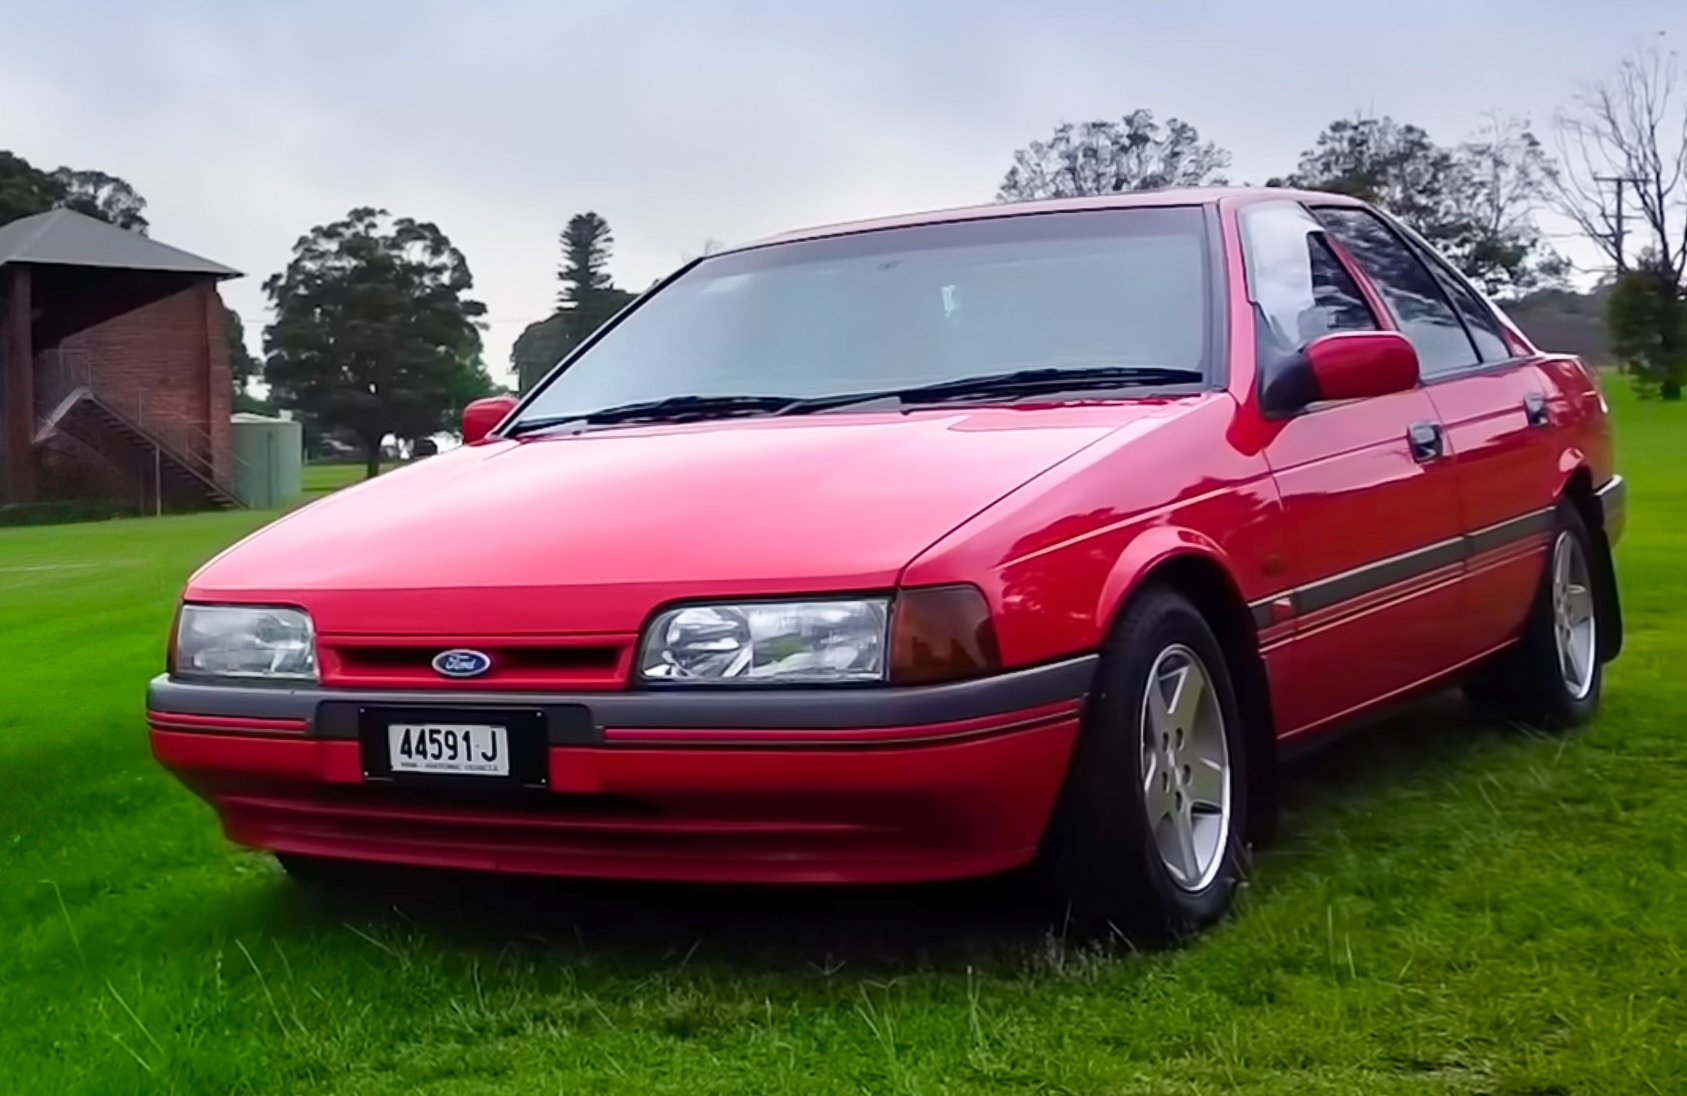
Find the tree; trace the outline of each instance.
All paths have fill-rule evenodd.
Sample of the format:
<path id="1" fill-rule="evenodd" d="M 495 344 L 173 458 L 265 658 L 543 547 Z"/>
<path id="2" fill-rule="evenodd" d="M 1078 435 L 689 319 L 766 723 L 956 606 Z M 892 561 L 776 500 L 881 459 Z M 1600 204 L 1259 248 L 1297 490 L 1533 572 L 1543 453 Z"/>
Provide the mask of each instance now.
<path id="1" fill-rule="evenodd" d="M 50 173 L 39 170 L 22 158 L 8 151 L 0 150 L 0 224 L 57 208 L 68 208 L 145 235 L 149 223 L 142 213 L 147 203 L 126 180 L 97 171 L 80 171 L 63 166 Z"/>
<path id="2" fill-rule="evenodd" d="M 147 203 L 126 180 L 98 171 L 80 171 L 62 167 L 53 173 L 53 179 L 61 188 L 62 196 L 56 204 L 108 222 L 118 227 L 145 235 L 150 225 L 143 213 Z"/>
<path id="3" fill-rule="evenodd" d="M 1049 198 L 1065 198 L 1174 187 L 1225 184 L 1223 173 L 1231 163 L 1230 153 L 1211 142 L 1202 142 L 1195 127 L 1174 117 L 1161 126 L 1148 109 L 1138 109 L 1124 115 L 1118 122 L 1098 120 L 1076 125 L 1062 122 L 1047 141 L 1035 141 L 1014 153 L 1014 163 L 999 186 L 997 201 L 1018 201 Z"/>
<path id="4" fill-rule="evenodd" d="M 559 309 L 570 316 L 569 324 L 575 345 L 584 341 L 633 299 L 634 294 L 616 287 L 607 269 L 614 242 L 608 223 L 594 211 L 572 217 L 560 236 L 565 259 L 558 275 L 563 287 L 559 294 Z"/>
<path id="5" fill-rule="evenodd" d="M 1679 399 L 1687 372 L 1687 335 L 1680 320 L 1681 300 L 1687 289 L 1687 95 L 1682 95 L 1677 57 L 1653 47 L 1624 58 L 1613 76 L 1584 89 L 1558 119 L 1560 162 L 1556 176 L 1557 206 L 1611 261 L 1619 278 L 1608 311 L 1614 349 L 1627 359 L 1643 394 L 1655 391 L 1667 399 Z M 1641 256 L 1631 274 L 1629 254 Z M 1627 229 L 1635 218 L 1639 221 L 1633 234 Z"/>
<path id="6" fill-rule="evenodd" d="M 1614 285 L 1605 280 L 1585 294 L 1559 287 L 1537 290 L 1506 304 L 1506 313 L 1524 332 L 1534 344 L 1559 352 L 1574 354 L 1595 365 L 1609 364 L 1614 359 L 1606 327 L 1607 302 Z"/>
<path id="7" fill-rule="evenodd" d="M 231 382 L 233 393 L 233 406 L 236 411 L 250 411 L 255 409 L 248 404 L 259 402 L 252 400 L 248 392 L 248 382 L 261 376 L 262 366 L 252 354 L 246 342 L 243 322 L 237 312 L 224 306 L 225 336 L 228 344 Z"/>
<path id="8" fill-rule="evenodd" d="M 507 390 L 494 382 L 477 348 L 475 353 L 460 358 L 448 378 L 446 415 L 450 424 L 449 432 L 458 434 L 464 409 L 473 401 L 492 395 L 507 394 Z"/>
<path id="9" fill-rule="evenodd" d="M 607 222 L 593 211 L 572 216 L 559 237 L 564 259 L 558 275 L 563 287 L 558 292 L 556 313 L 527 327 L 512 346 L 512 359 L 521 389 L 525 392 L 634 298 L 634 294 L 616 287 L 608 270 L 614 239 Z"/>
<path id="10" fill-rule="evenodd" d="M 1317 138 L 1314 147 L 1303 152 L 1293 175 L 1268 180 L 1267 186 L 1288 186 L 1346 194 L 1382 206 L 1423 232 L 1422 225 L 1431 225 L 1443 213 L 1445 182 L 1454 167 L 1451 153 L 1436 146 L 1425 131 L 1414 125 L 1401 125 L 1389 117 L 1359 116 L 1334 120 Z"/>
<path id="11" fill-rule="evenodd" d="M 62 195 L 62 187 L 51 175 L 34 167 L 26 160 L 6 150 L 0 150 L 0 224 L 52 209 Z"/>
<path id="12" fill-rule="evenodd" d="M 524 392 L 529 390 L 578 343 L 572 332 L 569 313 L 559 311 L 526 327 L 512 345 L 512 364 L 517 375 L 519 389 Z"/>
<path id="13" fill-rule="evenodd" d="M 1294 174 L 1268 180 L 1267 186 L 1288 186 L 1350 195 L 1381 206 L 1417 232 L 1489 293 L 1512 296 L 1563 280 L 1567 265 L 1548 246 L 1533 219 L 1546 197 L 1551 169 L 1539 142 L 1522 120 L 1493 118 L 1487 131 L 1453 149 L 1440 146 L 1419 126 L 1397 123 L 1392 117 L 1357 116 L 1333 121 L 1301 156 Z"/>
<path id="14" fill-rule="evenodd" d="M 1453 168 L 1447 188 L 1449 218 L 1453 227 L 1444 243 L 1449 258 L 1491 295 L 1512 297 L 1564 283 L 1570 264 L 1550 247 L 1535 220 L 1548 201 L 1554 169 L 1540 142 L 1524 119 L 1491 116 L 1488 128 L 1462 143 L 1453 153 Z"/>
<path id="15" fill-rule="evenodd" d="M 482 304 L 467 297 L 473 283 L 466 260 L 437 226 L 365 207 L 351 210 L 344 220 L 317 227 L 295 244 L 289 266 L 264 284 L 276 318 L 266 330 L 264 376 L 278 405 L 297 409 L 326 432 L 343 430 L 354 434 L 363 448 L 369 477 L 378 473 L 382 442 L 389 435 L 413 439 L 453 427 L 452 413 L 462 396 L 461 373 L 468 361 L 478 361 Z"/>
<path id="16" fill-rule="evenodd" d="M 1619 276 L 1607 302 L 1606 321 L 1614 354 L 1624 363 L 1638 391 L 1644 396 L 1656 394 L 1667 400 L 1680 400 L 1687 371 L 1687 299 L 1668 260 L 1653 251 L 1640 258 L 1635 268 Z"/>

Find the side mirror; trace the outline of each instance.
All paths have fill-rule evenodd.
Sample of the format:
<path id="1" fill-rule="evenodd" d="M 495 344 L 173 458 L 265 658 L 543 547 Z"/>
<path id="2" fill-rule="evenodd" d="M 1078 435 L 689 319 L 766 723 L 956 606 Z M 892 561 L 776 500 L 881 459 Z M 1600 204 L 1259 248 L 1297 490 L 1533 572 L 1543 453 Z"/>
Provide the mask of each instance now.
<path id="1" fill-rule="evenodd" d="M 1398 333 L 1384 331 L 1337 332 L 1320 337 L 1269 372 L 1261 395 L 1267 412 L 1294 412 L 1313 402 L 1373 398 L 1410 390 L 1420 382 L 1418 355 L 1410 341 Z"/>
<path id="2" fill-rule="evenodd" d="M 462 424 L 462 438 L 465 445 L 473 444 L 485 438 L 491 430 L 501 423 L 517 405 L 517 399 L 511 396 L 494 396 L 473 401 L 464 408 Z"/>

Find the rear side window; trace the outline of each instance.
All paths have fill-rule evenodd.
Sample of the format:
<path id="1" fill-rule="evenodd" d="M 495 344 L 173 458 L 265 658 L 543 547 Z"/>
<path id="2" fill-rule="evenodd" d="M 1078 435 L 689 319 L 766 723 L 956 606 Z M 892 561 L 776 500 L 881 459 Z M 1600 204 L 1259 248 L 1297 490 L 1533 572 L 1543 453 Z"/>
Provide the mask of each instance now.
<path id="1" fill-rule="evenodd" d="M 1514 357 L 1505 339 L 1500 325 L 1486 305 L 1468 288 L 1446 271 L 1436 266 L 1434 272 L 1465 324 L 1482 360 L 1488 362 L 1505 360 Z"/>
<path id="2" fill-rule="evenodd" d="M 1261 203 L 1245 207 L 1239 215 L 1250 298 L 1255 305 L 1257 351 L 1267 360 L 1291 353 L 1321 336 L 1336 331 L 1377 330 L 1377 320 L 1352 277 L 1330 248 L 1319 223 L 1299 204 L 1285 201 Z"/>
<path id="3" fill-rule="evenodd" d="M 1417 350 L 1423 375 L 1429 377 L 1471 367 L 1480 361 L 1469 334 L 1430 270 L 1385 223 L 1368 211 L 1349 207 L 1318 209 L 1318 218 L 1353 256 L 1371 278 L 1401 330 Z"/>

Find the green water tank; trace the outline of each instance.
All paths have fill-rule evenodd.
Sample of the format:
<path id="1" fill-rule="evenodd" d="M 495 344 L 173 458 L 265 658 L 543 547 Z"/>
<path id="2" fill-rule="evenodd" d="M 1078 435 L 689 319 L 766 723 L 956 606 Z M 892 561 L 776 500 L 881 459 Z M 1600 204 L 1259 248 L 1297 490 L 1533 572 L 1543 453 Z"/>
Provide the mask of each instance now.
<path id="1" fill-rule="evenodd" d="M 301 423 L 295 421 L 238 412 L 232 416 L 235 464 L 236 493 L 245 504 L 254 509 L 277 509 L 297 498 L 302 492 L 303 440 Z"/>

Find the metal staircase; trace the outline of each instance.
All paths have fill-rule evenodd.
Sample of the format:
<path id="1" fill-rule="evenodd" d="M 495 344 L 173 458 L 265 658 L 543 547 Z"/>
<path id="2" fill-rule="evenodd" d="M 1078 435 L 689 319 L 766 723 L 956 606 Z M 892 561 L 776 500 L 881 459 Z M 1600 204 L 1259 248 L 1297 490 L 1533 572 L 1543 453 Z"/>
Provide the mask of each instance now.
<path id="1" fill-rule="evenodd" d="M 39 417 L 34 443 L 39 448 L 60 434 L 72 440 L 80 451 L 93 454 L 132 481 L 141 485 L 147 508 L 156 511 L 212 508 L 226 510 L 244 507 L 232 487 L 233 454 L 227 456 L 229 467 L 220 477 L 210 455 L 213 451 L 209 431 L 191 424 L 150 420 L 140 400 L 133 414 L 104 397 L 92 383 L 94 371 L 84 357 L 55 351 L 43 354 L 38 366 L 38 407 L 43 407 L 42 397 L 53 401 Z"/>

